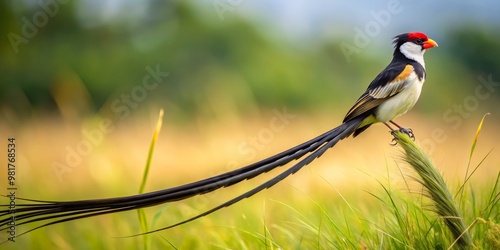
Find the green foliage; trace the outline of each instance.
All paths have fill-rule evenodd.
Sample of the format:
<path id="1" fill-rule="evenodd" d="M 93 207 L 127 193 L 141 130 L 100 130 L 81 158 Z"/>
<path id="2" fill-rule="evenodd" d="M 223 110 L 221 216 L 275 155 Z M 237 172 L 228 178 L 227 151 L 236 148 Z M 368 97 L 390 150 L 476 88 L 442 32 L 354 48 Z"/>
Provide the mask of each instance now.
<path id="1" fill-rule="evenodd" d="M 497 31 L 499 27 L 487 27 L 471 24 L 449 32 L 449 44 L 444 48 L 453 58 L 453 60 L 457 60 L 467 66 L 467 68 L 476 74 L 488 74 L 497 73 L 500 67 L 500 63 L 498 59 L 500 56 L 500 48 L 497 43 L 500 39 L 500 35 Z"/>
<path id="2" fill-rule="evenodd" d="M 487 224 L 489 228 L 486 232 L 486 241 L 489 246 L 491 246 L 491 249 L 500 249 L 500 224 L 496 223 L 492 221 L 488 221 Z"/>
<path id="3" fill-rule="evenodd" d="M 295 44 L 267 36 L 254 24 L 235 15 L 229 20 L 218 22 L 207 20 L 207 13 L 199 15 L 195 7 L 183 2 L 156 2 L 148 8 L 149 18 L 130 21 L 126 18 L 105 22 L 98 26 L 84 27 L 86 23 L 78 18 L 74 3 L 61 5 L 57 14 L 26 44 L 20 45 L 18 53 L 14 52 L 11 43 L 0 43 L 2 83 L 0 89 L 1 102 L 12 108 L 14 112 L 21 115 L 40 110 L 58 113 L 61 105 L 78 105 L 76 95 L 88 102 L 85 112 L 110 111 L 109 103 L 140 84 L 147 73 L 144 68 L 159 65 L 161 69 L 170 72 L 169 77 L 152 93 L 148 93 L 148 102 L 157 102 L 161 107 L 173 106 L 171 113 L 177 122 L 195 115 L 213 116 L 213 107 L 205 105 L 214 97 L 236 104 L 235 111 L 243 115 L 253 109 L 255 104 L 265 108 L 285 105 L 291 109 L 317 109 L 347 102 L 351 103 L 375 76 L 390 61 L 390 37 L 378 37 L 386 50 L 375 53 L 361 53 L 357 55 L 358 60 L 349 64 L 339 48 L 339 44 L 353 39 L 345 37 Z M 421 106 L 435 107 L 436 102 L 446 102 L 472 83 L 467 79 L 476 79 L 480 68 L 490 75 L 498 67 L 498 39 L 493 32 L 476 31 L 474 27 L 450 34 L 444 41 L 438 41 L 442 46 L 437 50 L 427 53 L 429 82 L 433 82 L 431 93 L 447 92 L 446 98 L 428 98 Z M 17 14 L 12 5 L 2 1 L 2 34 L 20 33 L 22 28 L 21 17 L 33 17 L 33 11 L 19 3 L 18 9 L 25 10 Z M 56 103 L 58 99 L 68 99 L 67 103 Z M 60 88 L 77 84 L 80 88 Z"/>

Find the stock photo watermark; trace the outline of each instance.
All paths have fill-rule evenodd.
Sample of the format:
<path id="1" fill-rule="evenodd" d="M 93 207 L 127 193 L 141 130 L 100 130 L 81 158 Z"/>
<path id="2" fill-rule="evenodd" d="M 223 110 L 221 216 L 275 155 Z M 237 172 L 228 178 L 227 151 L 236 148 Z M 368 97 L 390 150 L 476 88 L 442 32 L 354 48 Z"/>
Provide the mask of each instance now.
<path id="1" fill-rule="evenodd" d="M 261 128 L 257 134 L 252 136 L 248 136 L 247 139 L 241 142 L 238 147 L 238 151 L 239 155 L 247 157 L 243 161 L 250 161 L 254 160 L 258 152 L 265 150 L 266 148 L 274 139 L 275 134 L 282 132 L 289 125 L 291 120 L 296 118 L 297 116 L 288 112 L 286 107 L 283 107 L 282 110 L 274 109 L 272 111 L 274 115 L 269 122 L 267 127 Z M 232 169 L 239 166 L 239 162 L 233 162 L 228 164 L 227 168 Z"/>
<path id="2" fill-rule="evenodd" d="M 283 132 L 290 124 L 292 120 L 296 119 L 297 115 L 292 113 L 289 113 L 286 106 L 281 109 L 282 110 L 276 108 L 272 109 L 273 115 L 267 124 L 267 126 L 260 128 L 256 134 L 247 136 L 247 138 L 239 143 L 237 147 L 239 156 L 245 157 L 244 162 L 253 162 L 257 156 L 257 153 L 266 149 L 268 145 L 270 145 L 274 139 L 276 134 Z M 196 200 L 197 206 L 205 206 L 210 201 L 210 195 L 214 195 L 214 193 L 209 193 L 200 196 L 196 196 Z M 224 172 L 233 170 L 240 167 L 242 163 L 236 160 L 232 160 L 227 163 Z"/>
<path id="3" fill-rule="evenodd" d="M 53 170 L 60 183 L 61 181 L 62 183 L 64 175 L 73 172 L 76 167 L 81 164 L 84 158 L 92 153 L 93 149 L 102 143 L 106 134 L 108 134 L 114 131 L 116 122 L 123 120 L 129 116 L 132 110 L 138 107 L 140 103 L 144 101 L 147 97 L 149 92 L 155 89 L 168 77 L 169 73 L 161 70 L 160 65 L 156 65 L 156 69 L 148 65 L 145 69 L 147 73 L 143 78 L 142 83 L 135 86 L 127 93 L 123 93 L 111 102 L 111 111 L 119 117 L 114 120 L 107 118 L 101 120 L 96 128 L 88 130 L 82 130 L 83 139 L 74 145 L 69 145 L 65 147 L 66 154 L 63 162 L 54 161 L 52 165 Z"/>
<path id="4" fill-rule="evenodd" d="M 370 14 L 371 19 L 363 25 L 363 27 L 354 26 L 354 36 L 351 42 L 340 42 L 340 48 L 348 63 L 352 61 L 351 57 L 355 54 L 358 54 L 372 42 L 372 40 L 380 34 L 382 29 L 388 26 L 392 20 L 393 16 L 396 15 L 401 14 L 404 8 L 403 7 L 400 0 L 390 0 L 387 4 L 386 8 L 378 11 L 371 11 Z M 404 0 L 407 1 L 412 1 L 410 0 Z"/>
<path id="5" fill-rule="evenodd" d="M 17 189 L 18 183 L 16 177 L 18 171 L 17 164 L 17 142 L 15 137 L 8 137 L 7 140 L 7 186 L 6 191 L 7 195 L 5 195 L 9 200 L 8 204 L 4 205 L 9 208 L 8 209 L 9 216 L 8 221 L 7 228 L 6 232 L 8 236 L 8 241 L 15 242 L 16 234 L 16 226 L 17 228 L 15 212 L 16 214 L 17 193 Z"/>
<path id="6" fill-rule="evenodd" d="M 456 130 L 460 128 L 464 121 L 466 119 L 470 118 L 472 113 L 478 110 L 481 102 L 491 97 L 492 93 L 496 91 L 500 86 L 500 82 L 494 80 L 492 74 L 490 74 L 486 77 L 480 75 L 477 77 L 478 83 L 474 90 L 474 94 L 468 95 L 460 102 L 454 104 L 443 113 L 442 118 L 444 122 L 448 124 L 452 130 Z M 421 142 L 422 147 L 427 149 L 429 152 L 433 152 L 437 144 L 444 143 L 448 137 L 446 130 L 450 130 L 439 127 L 436 128 L 431 131 L 431 137 L 426 139 Z"/>
<path id="7" fill-rule="evenodd" d="M 244 2 L 244 0 L 213 0 L 212 3 L 214 9 L 218 16 L 221 22 L 225 20 L 225 14 L 228 12 L 232 12 Z"/>
<path id="8" fill-rule="evenodd" d="M 19 33 L 11 32 L 7 33 L 7 37 L 16 55 L 19 51 L 19 46 L 23 44 L 28 44 L 30 40 L 34 38 L 38 34 L 39 30 L 45 26 L 49 23 L 49 19 L 57 15 L 60 9 L 60 5 L 69 3 L 69 0 L 39 0 L 38 3 L 38 9 L 30 18 L 23 16 L 21 20 L 22 25 Z"/>

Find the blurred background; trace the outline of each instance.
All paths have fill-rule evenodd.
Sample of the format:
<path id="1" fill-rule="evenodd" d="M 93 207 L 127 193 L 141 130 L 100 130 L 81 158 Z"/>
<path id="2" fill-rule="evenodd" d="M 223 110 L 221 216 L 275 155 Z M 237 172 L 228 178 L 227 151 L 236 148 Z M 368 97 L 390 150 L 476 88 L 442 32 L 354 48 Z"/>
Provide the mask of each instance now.
<path id="1" fill-rule="evenodd" d="M 248 1 L 244 0 L 178 1 L 141 1 L 111 0 L 107 1 L 24 0 L 0 2 L 0 76 L 0 129 L 3 141 L 0 147 L 6 150 L 8 137 L 16 137 L 19 196 L 50 200 L 105 197 L 137 193 L 155 123 L 161 108 L 165 109 L 164 126 L 156 147 L 148 191 L 184 183 L 239 167 L 298 144 L 338 125 L 347 111 L 376 75 L 390 62 L 392 55 L 391 38 L 401 33 L 420 30 L 438 42 L 439 47 L 426 52 L 427 79 L 420 100 L 412 111 L 396 121 L 414 130 L 418 141 L 433 157 L 444 173 L 453 181 L 463 180 L 473 138 L 481 117 L 489 112 L 476 152 L 476 163 L 492 150 L 477 178 L 487 179 L 499 172 L 500 158 L 495 151 L 498 147 L 500 88 L 500 3 L 496 1 L 382 1 L 359 3 L 336 1 Z M 292 185 L 303 192 L 320 193 L 323 187 L 319 178 L 338 184 L 341 190 L 363 189 L 379 175 L 387 178 L 387 171 L 397 173 L 398 148 L 388 146 L 391 138 L 384 126 L 375 126 L 357 138 L 345 140 L 334 149 L 281 187 L 288 190 Z M 196 203 L 199 207 L 215 205 L 207 199 Z M 2 181 L 7 173 L 0 170 Z"/>

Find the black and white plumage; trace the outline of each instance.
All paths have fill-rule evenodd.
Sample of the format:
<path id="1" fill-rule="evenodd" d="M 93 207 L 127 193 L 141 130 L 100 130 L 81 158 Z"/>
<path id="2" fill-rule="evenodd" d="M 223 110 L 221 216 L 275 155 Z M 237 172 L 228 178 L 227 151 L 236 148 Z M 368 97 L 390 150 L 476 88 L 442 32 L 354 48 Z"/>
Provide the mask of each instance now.
<path id="1" fill-rule="evenodd" d="M 357 101 L 347 114 L 343 122 L 346 122 L 355 117 L 362 115 L 367 115 L 364 121 L 354 133 L 355 136 L 362 132 L 372 124 L 378 122 L 382 122 L 388 126 L 387 122 L 392 122 L 393 119 L 404 114 L 414 106 L 419 98 L 426 74 L 423 56 L 427 49 L 437 46 L 437 43 L 430 39 L 423 33 L 415 32 L 396 36 L 393 41 L 395 48 L 392 61 L 370 84 L 365 92 Z"/>
<path id="2" fill-rule="evenodd" d="M 390 127 L 386 122 L 390 122 L 402 129 L 399 125 L 395 124 L 392 120 L 405 113 L 413 107 L 418 99 L 425 79 L 425 67 L 423 55 L 426 50 L 438 45 L 422 33 L 414 32 L 399 35 L 394 38 L 395 51 L 391 62 L 370 84 L 367 89 L 345 116 L 343 123 L 339 126 L 315 138 L 275 155 L 260 161 L 232 171 L 195 182 L 179 186 L 143 194 L 114 198 L 71 201 L 49 201 L 30 199 L 17 199 L 23 200 L 25 204 L 16 204 L 15 217 L 17 226 L 39 222 L 45 223 L 21 234 L 21 235 L 45 226 L 83 218 L 153 206 L 168 202 L 183 200 L 194 196 L 209 193 L 221 188 L 228 187 L 245 180 L 250 179 L 296 160 L 295 164 L 274 177 L 254 188 L 234 198 L 199 215 L 170 226 L 157 229 L 143 234 L 155 232 L 181 225 L 236 203 L 276 184 L 285 178 L 295 173 L 321 155 L 339 141 L 353 134 L 355 136 L 362 132 L 374 123 L 381 122 Z M 8 230 L 12 214 L 7 205 L 2 205 L 0 212 L 0 230 Z"/>

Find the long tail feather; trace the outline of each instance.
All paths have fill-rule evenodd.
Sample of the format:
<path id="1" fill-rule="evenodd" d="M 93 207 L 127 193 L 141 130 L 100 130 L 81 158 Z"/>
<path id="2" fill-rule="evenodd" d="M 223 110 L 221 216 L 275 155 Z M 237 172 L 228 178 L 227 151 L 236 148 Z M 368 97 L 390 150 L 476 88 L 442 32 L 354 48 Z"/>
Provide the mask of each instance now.
<path id="1" fill-rule="evenodd" d="M 100 215 L 125 211 L 186 199 L 196 195 L 205 194 L 224 187 L 228 187 L 245 180 L 250 179 L 308 155 L 296 164 L 275 177 L 255 188 L 220 205 L 199 215 L 170 226 L 152 231 L 148 233 L 164 230 L 192 221 L 238 202 L 274 185 L 311 162 L 339 141 L 353 133 L 363 119 L 359 118 L 345 123 L 315 138 L 275 155 L 260 161 L 238 169 L 192 183 L 143 194 L 114 198 L 71 201 L 49 201 L 17 198 L 30 203 L 16 204 L 15 215 L 16 226 L 43 221 L 48 221 L 42 225 L 18 235 L 18 237 L 34 230 L 47 226 L 68 221 Z M 7 230 L 12 220 L 12 212 L 7 205 L 0 205 L 5 208 L 0 209 L 0 231 Z"/>
<path id="2" fill-rule="evenodd" d="M 260 185 L 240 195 L 217 206 L 200 214 L 190 218 L 169 226 L 157 229 L 147 232 L 126 237 L 132 237 L 161 231 L 185 224 L 215 212 L 225 207 L 228 207 L 246 198 L 248 198 L 256 194 L 265 189 L 270 188 L 287 177 L 297 172 L 302 168 L 310 163 L 315 159 L 320 157 L 324 152 L 335 145 L 339 141 L 352 134 L 360 123 L 353 123 L 349 122 L 341 133 L 335 133 L 334 131 L 328 136 L 319 142 L 322 146 L 300 161 L 285 171 Z"/>

